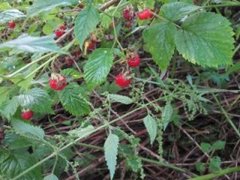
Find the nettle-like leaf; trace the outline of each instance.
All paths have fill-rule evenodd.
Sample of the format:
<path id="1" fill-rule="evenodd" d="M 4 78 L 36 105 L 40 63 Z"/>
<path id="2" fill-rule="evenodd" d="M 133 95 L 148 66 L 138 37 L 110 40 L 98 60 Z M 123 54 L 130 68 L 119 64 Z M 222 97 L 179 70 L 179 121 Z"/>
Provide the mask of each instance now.
<path id="1" fill-rule="evenodd" d="M 20 104 L 19 103 L 18 99 L 15 97 L 13 97 L 13 98 L 8 101 L 7 101 L 4 103 L 2 105 L 0 109 L 1 115 L 7 118 L 8 119 L 12 118 L 10 117 L 14 115 L 18 108 Z"/>
<path id="2" fill-rule="evenodd" d="M 118 147 L 119 143 L 119 139 L 117 135 L 111 133 L 107 138 L 104 144 L 104 149 L 105 159 L 107 163 L 108 168 L 110 172 L 110 176 L 112 180 L 113 179 L 115 172 L 115 170 L 117 162 Z"/>
<path id="3" fill-rule="evenodd" d="M 59 47 L 58 47 L 54 41 L 53 36 L 46 36 L 38 37 L 34 37 L 24 34 L 22 35 L 16 39 L 0 44 L 0 49 L 3 48 L 12 48 L 27 52 L 36 53 L 34 52 L 39 52 L 43 53 L 48 52 L 54 52 L 63 53 Z"/>
<path id="4" fill-rule="evenodd" d="M 15 120 L 11 121 L 13 128 L 14 129 L 16 133 L 21 134 L 28 136 L 30 135 L 30 137 L 32 136 L 36 137 L 40 139 L 44 139 L 45 134 L 43 129 L 39 127 L 35 126 L 32 125 L 24 122 L 23 121 L 14 119 Z"/>
<path id="5" fill-rule="evenodd" d="M 74 31 L 76 37 L 80 44 L 81 49 L 82 48 L 85 40 L 90 34 L 90 33 L 94 31 L 96 27 L 100 20 L 100 16 L 97 10 L 94 6 L 88 6 L 80 12 L 76 18 L 75 22 Z"/>
<path id="6" fill-rule="evenodd" d="M 25 150 L 23 151 L 19 150 L 19 149 L 15 151 L 7 151 L 3 149 L 1 149 L 0 152 L 0 177 L 2 176 L 6 178 L 4 179 L 11 179 L 15 177 L 25 170 L 33 166 L 37 161 L 34 156 L 33 156 L 26 151 Z M 35 168 L 21 177 L 21 179 L 28 180 L 42 180 L 41 169 L 40 167 L 37 167 Z"/>
<path id="7" fill-rule="evenodd" d="M 85 92 L 84 94 L 85 89 L 84 89 L 77 84 L 73 83 L 71 83 L 60 92 L 59 93 L 59 97 L 62 104 L 65 109 L 75 116 L 88 114 L 90 111 L 89 103 L 88 102 L 84 96 Z"/>
<path id="8" fill-rule="evenodd" d="M 111 102 L 116 102 L 121 103 L 127 105 L 134 103 L 132 102 L 134 101 L 130 98 L 126 96 L 115 94 L 109 94 L 108 96 Z"/>
<path id="9" fill-rule="evenodd" d="M 194 5 L 182 2 L 175 2 L 173 3 L 168 3 L 162 6 L 160 11 L 160 15 L 172 21 L 175 21 L 180 20 L 186 16 L 187 15 L 195 11 L 200 9 L 201 7 Z"/>
<path id="10" fill-rule="evenodd" d="M 193 15 L 188 18 L 183 22 L 182 27 L 176 34 L 175 40 L 177 49 L 182 56 L 189 61 L 194 64 L 198 64 L 202 66 L 213 67 L 218 67 L 222 65 L 227 65 L 232 64 L 232 59 L 234 46 L 233 32 L 232 28 L 230 27 L 230 23 L 227 19 L 220 15 L 212 13 L 207 12 L 198 13 Z"/>
<path id="11" fill-rule="evenodd" d="M 161 70 L 163 70 L 167 68 L 172 57 L 174 52 L 175 47 L 174 40 L 174 36 L 176 31 L 176 27 L 172 23 L 168 22 L 162 22 L 155 24 L 146 29 L 143 33 L 143 36 L 145 44 L 145 49 L 152 54 L 153 59 L 159 66 Z"/>
<path id="12" fill-rule="evenodd" d="M 61 6 L 68 6 L 73 5 L 78 3 L 78 0 L 35 0 L 33 4 L 28 10 L 27 12 L 28 16 L 34 16 L 42 12 L 51 12 L 49 11 L 56 7 Z"/>
<path id="13" fill-rule="evenodd" d="M 11 9 L 1 12 L 0 13 L 0 23 L 5 23 L 11 20 L 15 20 L 16 19 L 25 17 L 25 14 L 17 9 Z"/>
<path id="14" fill-rule="evenodd" d="M 162 115 L 163 130 L 164 130 L 166 129 L 168 125 L 171 120 L 172 115 L 173 113 L 173 109 L 170 103 L 168 101 L 164 108 Z"/>
<path id="15" fill-rule="evenodd" d="M 38 88 L 34 88 L 26 92 L 25 93 L 18 96 L 17 97 L 18 100 L 20 105 L 24 108 L 28 108 L 34 111 L 34 112 L 45 113 L 51 113 L 52 111 L 52 107 L 51 109 L 52 103 L 51 99 L 47 92 L 42 89 Z"/>
<path id="16" fill-rule="evenodd" d="M 77 137 L 77 138 L 81 137 L 83 137 L 81 138 L 86 137 L 92 133 L 94 129 L 94 126 L 90 125 L 87 125 L 89 126 L 82 128 L 84 127 L 81 127 L 68 131 L 68 134 L 73 137 Z"/>
<path id="17" fill-rule="evenodd" d="M 148 115 L 144 118 L 143 122 L 144 120 L 144 124 L 150 137 L 150 142 L 152 145 L 157 135 L 157 124 L 155 119 L 149 115 Z"/>
<path id="18" fill-rule="evenodd" d="M 108 75 L 113 64 L 113 58 L 114 60 L 113 52 L 111 49 L 103 48 L 98 48 L 100 49 L 96 49 L 92 54 L 91 53 L 88 60 L 84 67 L 84 77 L 87 83 L 90 87 L 95 87 L 99 85 L 105 81 Z"/>

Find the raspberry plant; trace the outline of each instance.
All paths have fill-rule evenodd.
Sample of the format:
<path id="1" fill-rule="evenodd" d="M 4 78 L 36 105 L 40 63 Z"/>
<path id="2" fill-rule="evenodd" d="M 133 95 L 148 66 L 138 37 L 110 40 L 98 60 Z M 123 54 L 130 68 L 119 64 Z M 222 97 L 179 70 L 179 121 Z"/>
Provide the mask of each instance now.
<path id="1" fill-rule="evenodd" d="M 239 130 L 222 107 L 216 96 L 210 100 L 209 95 L 226 92 L 239 94 L 238 90 L 225 90 L 208 87 L 204 88 L 195 81 L 189 74 L 185 81 L 173 77 L 177 65 L 182 64 L 192 69 L 226 69 L 226 76 L 233 74 L 239 70 L 239 65 L 234 64 L 233 57 L 239 49 L 239 44 L 235 49 L 234 45 L 239 39 L 239 25 L 233 24 L 218 11 L 217 7 L 240 6 L 239 2 L 226 3 L 221 1 L 204 1 L 198 4 L 187 0 L 174 1 L 161 0 L 153 1 L 118 0 L 100 1 L 86 0 L 82 1 L 74 0 L 28 0 L 24 1 L 6 1 L 0 2 L 0 22 L 1 26 L 0 55 L 0 91 L 1 95 L 0 102 L 1 127 L 0 132 L 0 179 L 81 179 L 82 169 L 94 160 L 96 154 L 87 152 L 86 148 L 95 149 L 103 156 L 98 159 L 100 164 L 105 163 L 108 169 L 107 176 L 108 180 L 120 176 L 118 170 L 120 166 L 134 174 L 126 178 L 147 178 L 149 169 L 143 163 L 150 163 L 183 173 L 192 178 L 201 179 L 194 171 L 190 171 L 172 164 L 165 159 L 166 155 L 164 148 L 164 134 L 171 125 L 181 129 L 184 122 L 180 120 L 180 116 L 190 121 L 195 119 L 199 114 L 205 116 L 210 113 L 208 108 L 212 100 L 216 102 L 239 138 Z M 239 167 L 226 169 L 222 172 L 219 165 L 221 161 L 219 157 L 208 155 L 210 163 L 209 170 L 218 173 L 210 174 L 212 178 L 232 172 L 239 171 Z M 138 112 L 141 120 L 136 126 L 144 125 L 143 132 L 136 132 L 124 118 L 130 117 L 131 121 L 138 120 Z M 101 143 L 97 146 L 85 141 L 92 138 L 96 134 L 101 133 L 105 130 L 104 135 L 97 139 Z M 141 143 L 144 131 L 151 148 L 155 148 L 155 153 L 148 149 Z M 145 150 L 156 159 L 148 158 L 141 154 L 139 149 Z M 120 114 L 116 105 L 128 110 Z M 200 164 L 197 168 L 199 172 L 203 173 L 200 168 L 208 164 Z M 148 98 L 148 92 L 153 94 L 155 98 Z M 78 152 L 77 148 L 86 149 L 82 152 Z M 217 77 L 218 83 L 222 80 Z M 93 164 L 92 168 L 98 166 Z"/>

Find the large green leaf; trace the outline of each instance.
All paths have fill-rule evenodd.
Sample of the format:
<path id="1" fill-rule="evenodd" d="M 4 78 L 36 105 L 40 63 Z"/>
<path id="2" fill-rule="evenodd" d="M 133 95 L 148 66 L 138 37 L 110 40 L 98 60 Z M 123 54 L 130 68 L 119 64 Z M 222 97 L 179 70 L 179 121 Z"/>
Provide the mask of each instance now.
<path id="1" fill-rule="evenodd" d="M 77 84 L 73 83 L 70 83 L 65 89 L 60 92 L 59 93 L 59 97 L 62 104 L 64 108 L 72 114 L 77 116 L 78 115 L 84 115 L 89 113 L 90 111 L 89 103 L 88 102 L 84 96 L 84 91 L 86 91 Z"/>
<path id="2" fill-rule="evenodd" d="M 23 35 L 22 35 L 16 39 L 0 44 L 0 49 L 3 48 L 12 48 L 24 51 L 33 53 L 38 52 L 43 52 L 41 53 L 48 52 L 58 52 L 62 53 L 60 49 L 56 44 L 54 41 L 53 37 L 51 36 L 33 37 L 25 34 Z"/>
<path id="3" fill-rule="evenodd" d="M 5 23 L 11 20 L 15 20 L 16 19 L 25 17 L 24 13 L 16 9 L 11 9 L 1 12 L 0 13 L 0 23 Z"/>
<path id="4" fill-rule="evenodd" d="M 44 139 L 45 134 L 43 129 L 39 127 L 35 126 L 32 125 L 19 120 L 14 119 L 12 122 L 11 122 L 14 129 L 17 133 L 29 136 L 29 137 L 34 136 L 40 139 Z"/>
<path id="5" fill-rule="evenodd" d="M 0 108 L 1 115 L 7 118 L 8 119 L 10 119 L 12 115 L 13 116 L 14 115 L 18 108 L 20 104 L 19 103 L 18 99 L 15 97 L 14 96 L 11 100 L 5 102 L 5 104 L 4 102 Z"/>
<path id="6" fill-rule="evenodd" d="M 143 122 L 144 120 L 144 124 L 150 137 L 150 142 L 152 145 L 157 135 L 157 124 L 155 119 L 154 119 L 149 115 L 148 115 L 144 118 Z"/>
<path id="7" fill-rule="evenodd" d="M 161 70 L 163 70 L 167 68 L 174 52 L 175 47 L 174 40 L 174 36 L 176 29 L 176 28 L 172 23 L 168 22 L 161 22 L 151 26 L 144 31 L 143 36 L 145 44 L 146 44 L 145 49 L 151 53 L 154 61 L 158 64 Z"/>
<path id="8" fill-rule="evenodd" d="M 85 9 L 80 12 L 76 18 L 75 22 L 74 31 L 75 35 L 79 42 L 82 49 L 84 42 L 86 39 L 90 34 L 90 33 L 94 31 L 96 27 L 100 20 L 100 18 L 99 14 L 97 10 L 94 6 L 89 6 L 85 8 Z"/>
<path id="9" fill-rule="evenodd" d="M 110 133 L 104 144 L 104 151 L 105 157 L 109 171 L 110 171 L 110 175 L 111 179 L 113 179 L 115 172 L 115 170 L 117 162 L 118 147 L 119 143 L 119 139 L 117 135 Z"/>
<path id="10" fill-rule="evenodd" d="M 177 49 L 183 57 L 189 61 L 194 64 L 198 64 L 202 66 L 213 67 L 218 67 L 222 65 L 227 65 L 232 64 L 233 48 L 234 48 L 233 32 L 232 28 L 230 26 L 230 22 L 225 18 L 223 16 L 212 13 L 203 12 L 192 15 L 183 22 L 182 27 L 176 34 L 175 41 L 176 39 L 176 45 Z"/>
<path id="11" fill-rule="evenodd" d="M 73 5 L 79 2 L 77 1 L 79 0 L 35 0 L 33 4 L 28 10 L 27 14 L 30 16 L 33 16 L 38 14 L 42 12 L 50 12 L 50 10 L 56 7 L 61 6 L 66 6 Z"/>
<path id="12" fill-rule="evenodd" d="M 35 112 L 45 113 L 49 113 L 53 111 L 52 110 L 51 108 L 52 102 L 50 97 L 47 93 L 47 92 L 42 89 L 38 88 L 33 88 L 25 93 L 18 96 L 17 97 L 20 105 L 24 108 L 28 108 L 34 111 Z"/>
<path id="13" fill-rule="evenodd" d="M 172 21 L 174 21 L 179 20 L 183 18 L 187 15 L 201 8 L 201 7 L 186 3 L 182 2 L 176 2 L 172 3 L 168 3 L 162 6 L 160 12 L 161 16 Z"/>
<path id="14" fill-rule="evenodd" d="M 90 55 L 88 60 L 84 67 L 84 77 L 87 83 L 90 87 L 95 87 L 105 81 L 110 70 L 113 64 L 113 60 L 114 56 L 113 55 L 113 51 L 110 49 L 104 48 L 100 48 L 96 50 Z"/>
<path id="15" fill-rule="evenodd" d="M 19 150 L 13 151 L 7 151 L 3 149 L 1 149 L 0 152 L 0 177 L 3 176 L 5 180 L 10 179 L 11 179 L 15 177 L 21 173 L 25 170 L 33 166 L 37 161 L 34 156 L 33 156 L 26 151 L 22 151 L 18 149 Z M 41 175 L 41 171 L 40 167 L 37 167 L 32 170 L 24 175 L 19 179 L 30 180 L 40 180 L 42 179 Z"/>

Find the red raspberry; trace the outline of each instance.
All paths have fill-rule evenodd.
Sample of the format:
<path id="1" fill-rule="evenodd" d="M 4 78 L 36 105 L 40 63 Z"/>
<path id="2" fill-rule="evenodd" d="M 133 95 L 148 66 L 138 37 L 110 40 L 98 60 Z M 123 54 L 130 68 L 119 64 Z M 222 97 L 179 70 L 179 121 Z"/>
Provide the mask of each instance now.
<path id="1" fill-rule="evenodd" d="M 65 32 L 65 31 L 58 29 L 55 31 L 55 36 L 58 38 L 62 36 Z"/>
<path id="2" fill-rule="evenodd" d="M 12 20 L 8 22 L 8 26 L 10 29 L 14 29 L 16 27 L 16 23 Z"/>
<path id="3" fill-rule="evenodd" d="M 130 85 L 131 81 L 131 79 L 125 76 L 125 75 L 121 73 L 119 74 L 115 77 L 115 84 L 122 88 L 128 87 Z"/>
<path id="4" fill-rule="evenodd" d="M 26 120 L 30 120 L 32 118 L 33 114 L 34 113 L 30 110 L 24 110 L 21 114 L 22 119 Z"/>
<path id="5" fill-rule="evenodd" d="M 140 58 L 138 54 L 134 54 L 133 56 L 129 58 L 127 62 L 129 66 L 135 68 L 133 67 L 138 67 L 140 64 Z"/>
<path id="6" fill-rule="evenodd" d="M 145 9 L 145 10 L 138 12 L 137 15 L 140 20 L 145 20 L 153 18 L 153 16 L 154 16 L 152 11 L 149 9 Z"/>
<path id="7" fill-rule="evenodd" d="M 50 79 L 49 80 L 49 84 L 50 88 L 54 90 L 59 91 L 63 90 L 67 85 L 67 81 L 65 77 L 59 74 L 52 74 Z"/>

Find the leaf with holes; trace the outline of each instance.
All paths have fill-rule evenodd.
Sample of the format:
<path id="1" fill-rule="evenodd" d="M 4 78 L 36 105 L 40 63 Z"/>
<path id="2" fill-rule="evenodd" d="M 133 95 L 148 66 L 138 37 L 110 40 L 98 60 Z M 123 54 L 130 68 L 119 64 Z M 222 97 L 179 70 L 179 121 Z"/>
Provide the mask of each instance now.
<path id="1" fill-rule="evenodd" d="M 88 60 L 84 67 L 84 77 L 86 81 L 88 86 L 93 88 L 99 85 L 105 81 L 108 75 L 113 64 L 113 58 L 114 60 L 113 52 L 111 49 L 105 48 L 100 48 L 96 50 L 90 55 Z"/>
<path id="2" fill-rule="evenodd" d="M 80 44 L 81 49 L 82 48 L 85 40 L 90 34 L 90 33 L 94 31 L 96 27 L 100 20 L 100 16 L 97 10 L 94 6 L 89 6 L 87 7 L 79 13 L 77 17 L 76 17 L 74 29 L 74 33 L 76 37 Z"/>
<path id="3" fill-rule="evenodd" d="M 60 92 L 59 93 L 59 97 L 62 104 L 64 108 L 72 114 L 76 116 L 81 115 L 85 115 L 89 113 L 90 111 L 89 103 L 85 97 L 85 89 L 84 89 L 77 84 L 73 83 L 71 83 Z"/>
<path id="4" fill-rule="evenodd" d="M 16 39 L 0 44 L 0 49 L 3 48 L 12 48 L 27 52 L 35 53 L 38 52 L 44 53 L 47 52 L 53 52 L 64 53 L 56 44 L 52 36 L 49 36 L 35 37 L 24 34 L 22 35 Z"/>
<path id="5" fill-rule="evenodd" d="M 143 32 L 143 36 L 145 44 L 145 49 L 149 52 L 150 52 L 152 56 L 154 61 L 157 63 L 161 70 L 165 70 L 168 66 L 173 55 L 175 47 L 174 41 L 174 37 L 176 30 L 176 28 L 172 23 L 168 22 L 163 22 L 152 25 Z"/>
<path id="6" fill-rule="evenodd" d="M 36 158 L 32 155 L 28 153 L 29 152 L 24 149 L 23 150 L 19 149 L 15 150 L 17 151 L 8 151 L 3 148 L 0 151 L 0 177 L 4 176 L 4 179 L 12 179 L 21 173 L 25 170 L 32 167 L 33 165 L 37 163 L 37 162 Z M 29 180 L 42 180 L 41 169 L 40 167 L 36 167 L 29 172 L 22 176 L 20 179 Z"/>
<path id="7" fill-rule="evenodd" d="M 51 106 L 52 106 L 52 102 L 50 97 L 47 92 L 42 89 L 38 88 L 33 88 L 25 93 L 18 96 L 17 97 L 20 105 L 24 108 L 33 110 L 34 112 L 45 113 L 51 113 L 53 112 Z"/>
<path id="8" fill-rule="evenodd" d="M 183 22 L 182 27 L 176 34 L 175 40 L 177 49 L 182 56 L 189 61 L 194 64 L 198 64 L 204 67 L 218 67 L 224 65 L 228 65 L 232 64 L 233 49 L 234 49 L 233 31 L 231 27 L 230 28 L 230 23 L 227 19 L 220 15 L 208 12 L 201 12 L 193 15 L 189 17 Z"/>
<path id="9" fill-rule="evenodd" d="M 119 143 L 119 139 L 117 135 L 110 133 L 104 144 L 104 149 L 105 159 L 107 163 L 108 168 L 110 172 L 110 176 L 112 180 L 113 179 L 115 172 L 115 170 L 117 162 L 118 147 Z"/>
<path id="10" fill-rule="evenodd" d="M 143 122 L 144 120 L 144 124 L 150 137 L 150 142 L 152 145 L 157 135 L 157 124 L 155 120 L 156 119 L 154 119 L 149 115 L 148 115 L 144 118 Z"/>

